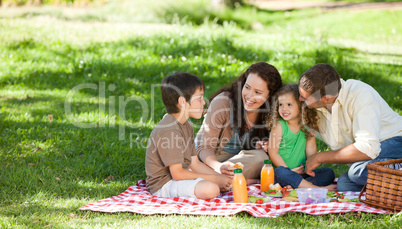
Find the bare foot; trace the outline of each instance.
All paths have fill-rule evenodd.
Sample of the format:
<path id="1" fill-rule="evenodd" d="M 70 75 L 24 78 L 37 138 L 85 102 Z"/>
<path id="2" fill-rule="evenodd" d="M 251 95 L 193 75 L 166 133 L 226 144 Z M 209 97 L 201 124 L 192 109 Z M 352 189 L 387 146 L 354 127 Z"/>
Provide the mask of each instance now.
<path id="1" fill-rule="evenodd" d="M 328 190 L 329 191 L 336 192 L 337 190 L 337 185 L 332 184 L 327 186 L 317 186 L 308 181 L 307 181 L 303 179 L 298 188 L 324 188 Z"/>
<path id="2" fill-rule="evenodd" d="M 260 182 L 260 180 L 258 179 L 247 179 L 246 184 L 247 182 L 247 185 L 255 184 L 259 184 Z"/>

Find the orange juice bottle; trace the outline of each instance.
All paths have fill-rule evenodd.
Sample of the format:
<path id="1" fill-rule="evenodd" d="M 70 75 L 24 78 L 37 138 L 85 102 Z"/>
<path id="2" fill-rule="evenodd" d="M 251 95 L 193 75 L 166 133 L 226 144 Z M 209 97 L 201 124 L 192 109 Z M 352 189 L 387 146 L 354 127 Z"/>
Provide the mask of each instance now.
<path id="1" fill-rule="evenodd" d="M 242 169 L 235 169 L 234 172 L 233 183 L 232 181 L 233 190 L 234 202 L 237 203 L 248 203 L 247 185 L 246 182 L 245 178 L 242 173 Z"/>
<path id="2" fill-rule="evenodd" d="M 274 171 L 271 160 L 265 160 L 264 162 L 264 166 L 262 167 L 261 174 L 261 192 L 267 191 L 269 190 L 269 186 L 270 184 L 274 184 Z"/>

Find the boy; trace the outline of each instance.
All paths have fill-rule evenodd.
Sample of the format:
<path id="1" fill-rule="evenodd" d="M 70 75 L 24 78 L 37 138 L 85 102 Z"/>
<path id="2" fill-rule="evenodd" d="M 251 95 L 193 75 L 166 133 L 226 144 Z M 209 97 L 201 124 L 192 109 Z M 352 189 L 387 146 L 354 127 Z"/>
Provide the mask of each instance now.
<path id="1" fill-rule="evenodd" d="M 203 98 L 204 86 L 202 80 L 195 75 L 188 73 L 179 72 L 165 78 L 162 82 L 161 89 L 163 102 L 166 108 L 167 113 L 160 122 L 156 125 L 151 134 L 149 139 L 146 153 L 145 166 L 147 177 L 147 187 L 151 193 L 156 196 L 167 197 L 190 197 L 202 199 L 209 199 L 217 197 L 221 191 L 228 191 L 230 188 L 231 180 L 225 176 L 219 174 L 206 165 L 200 162 L 196 154 L 194 139 L 194 132 L 192 127 L 187 120 L 190 117 L 198 119 L 202 117 L 205 102 Z"/>

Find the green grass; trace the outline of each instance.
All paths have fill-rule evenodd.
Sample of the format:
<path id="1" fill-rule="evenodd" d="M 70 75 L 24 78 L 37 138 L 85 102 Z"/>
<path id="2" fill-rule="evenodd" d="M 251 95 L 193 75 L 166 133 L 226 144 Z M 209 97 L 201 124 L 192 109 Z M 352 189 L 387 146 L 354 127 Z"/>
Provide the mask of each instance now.
<path id="1" fill-rule="evenodd" d="M 166 227 L 217 227 L 221 228 L 246 227 L 265 227 L 400 228 L 402 224 L 401 215 L 384 215 L 352 213 L 315 216 L 298 213 L 289 213 L 277 219 L 264 219 L 254 218 L 245 213 L 224 217 L 164 215 L 146 216 L 129 213 L 108 214 L 76 211 L 80 206 L 119 194 L 145 176 L 144 160 L 146 141 L 152 129 L 165 113 L 157 86 L 163 77 L 177 71 L 187 71 L 199 75 L 207 85 L 206 92 L 207 97 L 233 80 L 252 63 L 265 60 L 278 68 L 285 82 L 295 82 L 302 73 L 315 63 L 324 62 L 333 65 L 345 79 L 358 79 L 373 85 L 396 112 L 402 115 L 402 104 L 400 96 L 402 89 L 402 53 L 400 46 L 402 26 L 396 19 L 402 17 L 402 11 L 368 11 L 351 14 L 340 12 L 301 11 L 288 13 L 260 11 L 254 8 L 242 8 L 238 11 L 229 10 L 218 20 L 206 19 L 197 24 L 188 19 L 199 17 L 194 8 L 186 10 L 189 17 L 175 21 L 165 19 L 175 13 L 158 1 L 155 6 L 138 1 L 118 3 L 112 2 L 103 6 L 81 9 L 50 7 L 0 9 L 0 228 L 52 227 L 59 228 L 91 228 L 152 227 L 157 224 Z M 347 166 L 332 165 L 338 176 L 347 170 Z M 85 84 L 94 88 L 86 87 L 71 95 L 72 88 Z M 71 101 L 71 113 L 66 113 L 65 101 Z M 258 29 L 249 26 L 257 21 L 263 26 Z M 193 120 L 196 132 L 201 120 Z M 319 142 L 319 149 L 326 150 L 325 144 Z M 79 128 L 77 124 L 86 124 L 90 128 Z M 227 19 L 224 15 L 235 15 Z M 99 93 L 105 93 L 100 100 Z"/>

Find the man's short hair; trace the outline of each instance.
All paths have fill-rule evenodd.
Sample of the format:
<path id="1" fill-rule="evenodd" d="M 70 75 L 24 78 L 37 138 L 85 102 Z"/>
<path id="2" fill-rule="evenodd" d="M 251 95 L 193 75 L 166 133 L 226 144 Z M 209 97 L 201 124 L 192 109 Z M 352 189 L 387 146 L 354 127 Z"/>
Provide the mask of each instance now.
<path id="1" fill-rule="evenodd" d="M 321 63 L 315 65 L 309 69 L 300 77 L 299 82 L 299 87 L 315 95 L 319 93 L 320 97 L 314 96 L 317 100 L 326 95 L 331 95 L 336 96 L 341 88 L 341 84 L 340 77 L 337 71 L 330 65 Z"/>
<path id="2" fill-rule="evenodd" d="M 164 104 L 166 108 L 166 112 L 171 114 L 172 113 L 178 113 L 181 111 L 178 107 L 178 97 L 183 96 L 189 104 L 191 98 L 197 89 L 205 90 L 204 82 L 197 76 L 193 74 L 184 72 L 177 72 L 163 79 L 161 86 L 162 98 Z"/>

